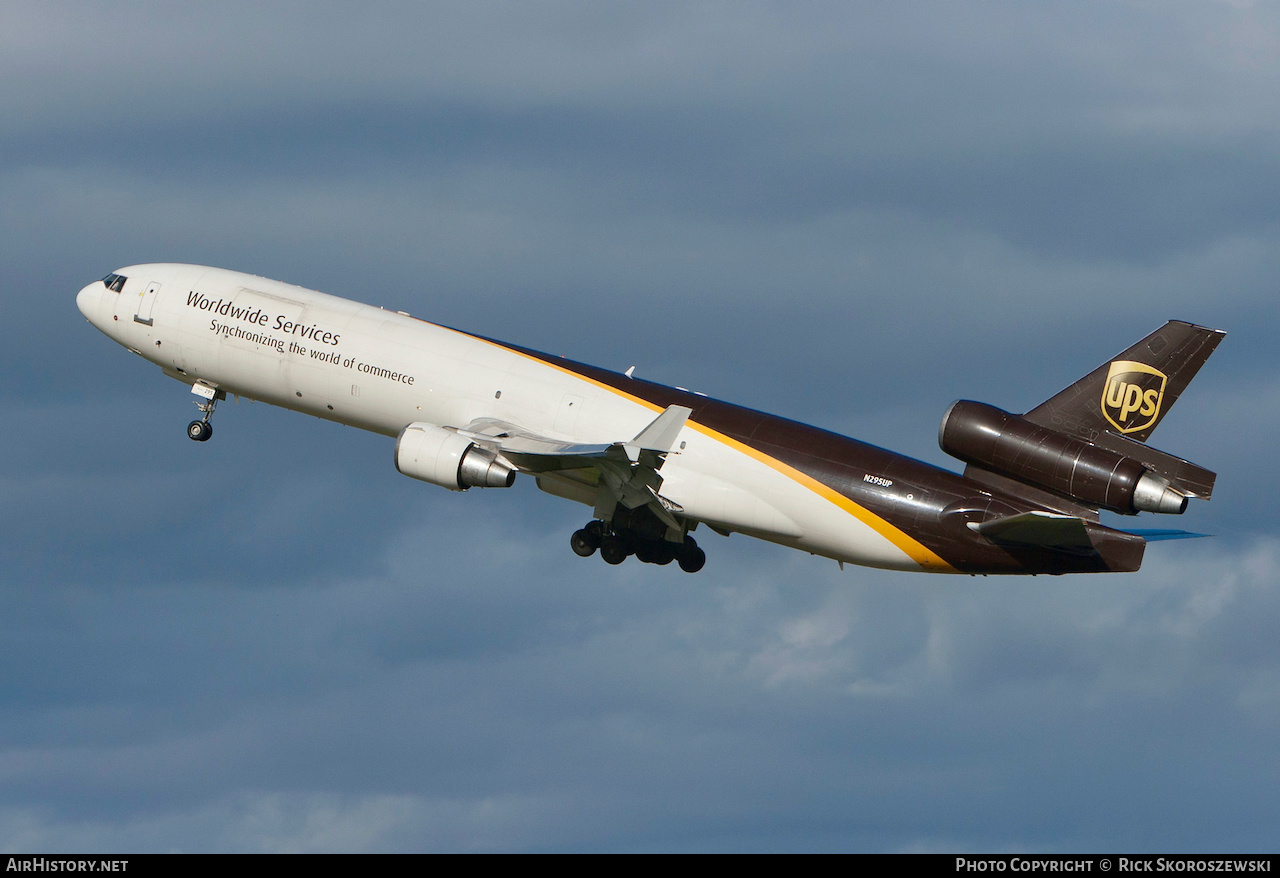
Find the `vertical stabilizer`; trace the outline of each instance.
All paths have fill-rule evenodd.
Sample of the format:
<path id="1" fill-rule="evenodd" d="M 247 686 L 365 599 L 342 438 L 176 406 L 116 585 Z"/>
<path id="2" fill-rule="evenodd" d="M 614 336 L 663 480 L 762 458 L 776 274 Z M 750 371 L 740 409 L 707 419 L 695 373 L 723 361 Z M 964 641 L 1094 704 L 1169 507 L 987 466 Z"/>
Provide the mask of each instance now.
<path id="1" fill-rule="evenodd" d="M 1026 414 L 1024 419 L 1094 443 L 1108 433 L 1144 444 L 1226 333 L 1180 321 L 1169 321 L 1164 326 Z"/>

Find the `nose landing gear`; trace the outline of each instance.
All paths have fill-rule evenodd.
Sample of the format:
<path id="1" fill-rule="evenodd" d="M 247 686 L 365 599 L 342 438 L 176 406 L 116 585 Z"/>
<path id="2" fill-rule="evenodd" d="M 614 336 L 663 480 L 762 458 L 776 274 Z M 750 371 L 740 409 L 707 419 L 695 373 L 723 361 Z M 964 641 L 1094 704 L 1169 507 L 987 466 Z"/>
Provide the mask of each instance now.
<path id="1" fill-rule="evenodd" d="M 225 399 L 225 392 L 198 382 L 192 386 L 192 393 L 199 397 L 195 403 L 198 410 L 202 413 L 203 417 L 192 421 L 187 428 L 187 435 L 191 440 L 201 442 L 208 441 L 213 431 L 210 420 L 219 399 Z"/>

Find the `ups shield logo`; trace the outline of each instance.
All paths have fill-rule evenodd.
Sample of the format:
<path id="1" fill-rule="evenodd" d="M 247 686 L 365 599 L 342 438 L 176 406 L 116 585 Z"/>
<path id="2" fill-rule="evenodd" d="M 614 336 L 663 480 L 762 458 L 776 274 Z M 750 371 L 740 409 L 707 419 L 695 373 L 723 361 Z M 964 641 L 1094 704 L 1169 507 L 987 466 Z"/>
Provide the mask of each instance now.
<path id="1" fill-rule="evenodd" d="M 1165 374 L 1146 364 L 1133 361 L 1113 361 L 1110 365 L 1101 400 L 1101 410 L 1108 422 L 1121 434 L 1138 432 L 1152 426 L 1159 417 L 1167 378 Z"/>

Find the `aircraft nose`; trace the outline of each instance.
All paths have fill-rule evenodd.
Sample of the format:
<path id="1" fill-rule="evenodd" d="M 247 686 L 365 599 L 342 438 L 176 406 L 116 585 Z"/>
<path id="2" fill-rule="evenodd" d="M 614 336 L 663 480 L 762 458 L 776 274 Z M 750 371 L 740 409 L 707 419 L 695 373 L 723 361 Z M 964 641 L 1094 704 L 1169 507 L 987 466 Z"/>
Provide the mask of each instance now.
<path id="1" fill-rule="evenodd" d="M 76 303 L 78 308 L 91 325 L 109 334 L 109 322 L 108 317 L 112 312 L 112 307 L 105 301 L 108 290 L 102 281 L 96 281 L 83 287 L 76 296 Z"/>
<path id="2" fill-rule="evenodd" d="M 86 318 L 92 320 L 100 295 L 99 290 L 103 287 L 100 281 L 88 285 L 81 289 L 77 295 L 76 300 L 77 307 Z"/>

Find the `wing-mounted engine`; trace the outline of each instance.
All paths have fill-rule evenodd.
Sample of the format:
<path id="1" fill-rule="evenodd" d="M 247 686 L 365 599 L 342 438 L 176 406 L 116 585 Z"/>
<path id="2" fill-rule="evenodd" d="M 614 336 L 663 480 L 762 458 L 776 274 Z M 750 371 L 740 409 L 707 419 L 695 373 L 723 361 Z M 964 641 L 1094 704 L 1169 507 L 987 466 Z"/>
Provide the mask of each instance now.
<path id="1" fill-rule="evenodd" d="M 962 400 L 952 404 L 941 421 L 939 436 L 940 447 L 948 454 L 977 467 L 1041 488 L 1088 506 L 1130 515 L 1142 511 L 1175 514 L 1185 512 L 1188 496 L 1208 498 L 1215 477 L 1212 472 L 1135 442 L 1126 444 L 1108 443 L 1121 448 L 1136 447 L 1140 456 L 1130 455 L 1047 427 L 981 402 Z"/>
<path id="2" fill-rule="evenodd" d="M 395 448 L 395 465 L 402 474 L 456 491 L 464 491 L 471 487 L 509 487 L 514 483 L 515 470 L 501 460 L 496 452 L 478 445 L 458 432 L 427 423 L 418 422 L 409 425 L 400 433 Z"/>

